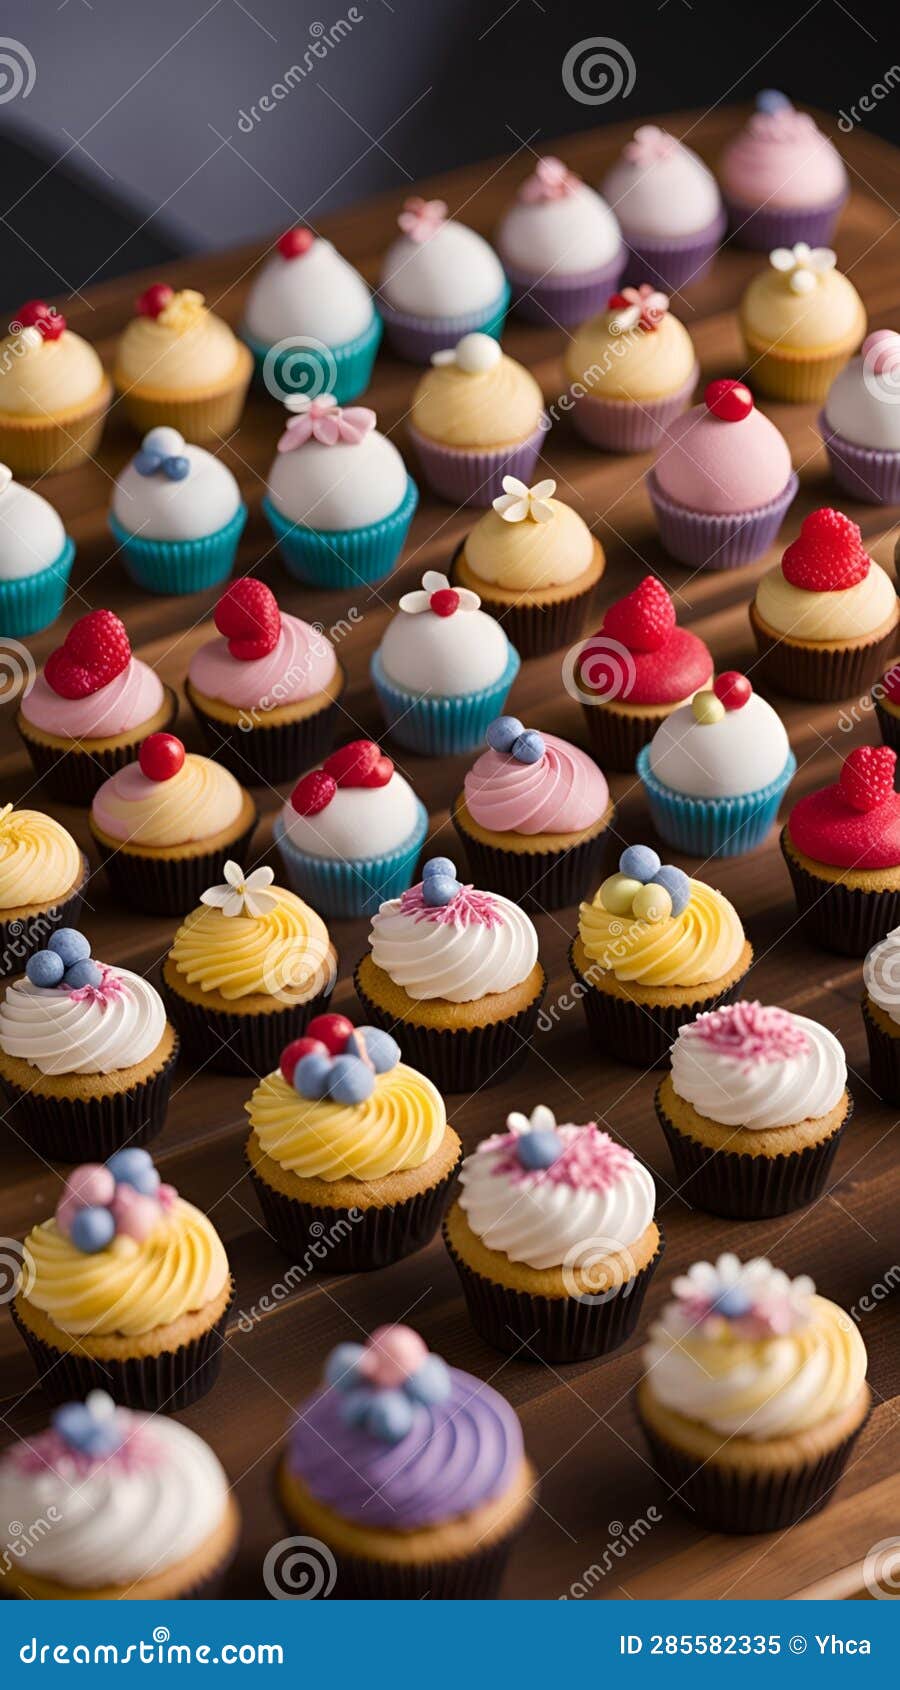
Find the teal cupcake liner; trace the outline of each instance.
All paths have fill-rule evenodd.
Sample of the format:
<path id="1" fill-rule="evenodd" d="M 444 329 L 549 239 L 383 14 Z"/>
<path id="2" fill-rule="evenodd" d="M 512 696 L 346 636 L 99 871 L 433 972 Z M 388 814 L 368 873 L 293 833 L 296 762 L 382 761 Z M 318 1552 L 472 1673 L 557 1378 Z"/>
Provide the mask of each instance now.
<path id="1" fill-rule="evenodd" d="M 381 903 L 398 896 L 411 886 L 420 852 L 428 832 L 428 814 L 423 804 L 419 803 L 417 824 L 413 832 L 400 848 L 387 855 L 349 860 L 313 857 L 299 850 L 286 835 L 283 818 L 279 815 L 274 822 L 273 836 L 293 890 L 323 916 L 332 918 L 368 916 L 376 913 Z"/>
<path id="2" fill-rule="evenodd" d="M 67 536 L 62 552 L 51 564 L 36 573 L 22 578 L 0 581 L 0 637 L 15 638 L 36 634 L 54 622 L 61 612 L 75 555 L 75 542 Z"/>
<path id="3" fill-rule="evenodd" d="M 169 541 L 146 538 L 133 534 L 123 527 L 111 513 L 109 517 L 109 527 L 121 551 L 124 568 L 135 584 L 147 591 L 167 595 L 188 595 L 222 584 L 230 574 L 248 515 L 246 504 L 242 504 L 230 522 L 211 535 L 195 539 Z"/>
<path id="4" fill-rule="evenodd" d="M 388 516 L 377 522 L 347 530 L 323 531 L 292 522 L 278 511 L 268 494 L 262 500 L 262 507 L 288 572 L 299 581 L 322 588 L 344 589 L 381 581 L 390 573 L 405 543 L 410 524 L 418 503 L 418 487 L 409 476 L 405 495 L 399 506 Z"/>
<path id="5" fill-rule="evenodd" d="M 731 857 L 744 854 L 762 844 L 776 820 L 779 805 L 796 771 L 796 758 L 791 751 L 779 776 L 764 787 L 748 794 L 721 798 L 699 798 L 682 795 L 663 785 L 650 771 L 650 746 L 645 746 L 638 754 L 636 767 L 646 792 L 654 828 L 666 843 L 687 854 L 702 857 Z"/>
<path id="6" fill-rule="evenodd" d="M 489 724 L 502 710 L 509 691 L 520 668 L 520 658 L 513 646 L 508 643 L 508 658 L 503 673 L 492 687 L 460 697 L 422 696 L 396 686 L 386 677 L 378 650 L 372 657 L 370 671 L 381 711 L 391 736 L 406 749 L 428 756 L 452 755 L 483 748 Z"/>
<path id="7" fill-rule="evenodd" d="M 291 396 L 306 394 L 312 399 L 331 391 L 339 404 L 348 404 L 364 393 L 370 383 L 376 355 L 382 338 L 383 324 L 379 312 L 373 308 L 372 322 L 362 334 L 349 341 L 330 347 L 312 337 L 307 337 L 299 333 L 271 346 L 258 342 L 242 328 L 239 333 L 253 355 L 257 375 L 274 398 L 283 400 Z"/>

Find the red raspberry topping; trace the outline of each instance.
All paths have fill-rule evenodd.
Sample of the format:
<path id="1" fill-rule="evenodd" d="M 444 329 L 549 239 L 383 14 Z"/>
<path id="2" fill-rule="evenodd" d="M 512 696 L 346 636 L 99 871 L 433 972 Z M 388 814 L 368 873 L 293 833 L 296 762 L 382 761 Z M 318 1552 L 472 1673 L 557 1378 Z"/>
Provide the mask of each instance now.
<path id="1" fill-rule="evenodd" d="M 278 250 L 283 257 L 288 260 L 305 255 L 311 247 L 315 237 L 309 229 L 301 227 L 297 227 L 288 230 L 281 236 L 278 242 Z"/>
<path id="2" fill-rule="evenodd" d="M 68 632 L 62 645 L 50 654 L 43 669 L 46 682 L 58 696 L 68 699 L 80 699 L 94 694 L 124 671 L 131 658 L 131 647 L 125 626 L 117 615 L 109 610 L 99 609 L 79 618 Z"/>
<path id="3" fill-rule="evenodd" d="M 429 601 L 432 612 L 442 618 L 451 616 L 459 609 L 459 593 L 454 588 L 443 588 L 432 593 Z"/>
<path id="4" fill-rule="evenodd" d="M 345 1015 L 332 1012 L 314 1017 L 308 1024 L 307 1035 L 323 1043 L 330 1054 L 335 1055 L 343 1053 L 348 1042 L 352 1037 L 355 1031 L 353 1024 Z"/>
<path id="5" fill-rule="evenodd" d="M 185 749 L 183 743 L 175 735 L 161 732 L 150 735 L 142 742 L 139 753 L 140 769 L 147 779 L 156 782 L 164 782 L 174 777 L 183 766 L 185 759 Z"/>
<path id="6" fill-rule="evenodd" d="M 611 311 L 625 309 L 632 303 L 623 293 L 617 292 L 609 296 L 607 302 L 607 310 Z"/>
<path id="7" fill-rule="evenodd" d="M 393 772 L 393 762 L 384 754 L 376 743 L 369 740 L 355 740 L 331 753 L 324 763 L 323 768 L 339 787 L 380 787 L 387 784 Z"/>
<path id="8" fill-rule="evenodd" d="M 671 597 L 656 577 L 647 575 L 632 593 L 610 606 L 605 615 L 603 625 L 603 634 L 621 642 L 627 649 L 637 652 L 648 652 L 660 649 L 670 636 L 676 625 L 676 615 Z"/>
<path id="9" fill-rule="evenodd" d="M 167 283 L 155 283 L 146 289 L 135 301 L 135 308 L 138 314 L 154 319 L 158 317 L 174 296 L 174 289 Z"/>
<path id="10" fill-rule="evenodd" d="M 218 631 L 229 640 L 229 653 L 238 661 L 252 661 L 267 655 L 276 648 L 281 632 L 281 616 L 276 598 L 269 587 L 259 580 L 251 577 L 241 577 L 231 583 L 216 605 L 214 619 Z"/>
<path id="11" fill-rule="evenodd" d="M 42 300 L 30 300 L 23 305 L 16 319 L 24 327 L 36 327 L 44 341 L 54 341 L 60 338 L 67 326 L 65 317 Z"/>
<path id="12" fill-rule="evenodd" d="M 753 397 L 748 387 L 742 382 L 731 379 L 719 379 L 708 384 L 704 393 L 704 400 L 708 411 L 720 420 L 727 422 L 736 422 L 744 419 L 754 408 Z"/>
<path id="13" fill-rule="evenodd" d="M 294 1071 L 300 1060 L 307 1055 L 314 1054 L 325 1056 L 330 1054 L 328 1047 L 319 1037 L 303 1036 L 289 1043 L 282 1052 L 279 1065 L 281 1073 L 288 1084 L 292 1084 Z"/>
<path id="14" fill-rule="evenodd" d="M 893 793 L 896 753 L 888 747 L 863 746 L 850 753 L 843 764 L 838 784 L 842 796 L 855 811 L 868 812 L 882 804 Z"/>
<path id="15" fill-rule="evenodd" d="M 738 671 L 725 671 L 716 678 L 713 684 L 713 691 L 728 712 L 744 708 L 752 695 L 752 686 L 748 678 Z"/>
<path id="16" fill-rule="evenodd" d="M 825 507 L 812 512 L 804 519 L 798 538 L 786 548 L 782 561 L 782 570 L 786 579 L 796 587 L 815 592 L 839 590 L 849 588 L 864 580 L 872 563 L 864 548 L 860 528 L 842 513 L 832 508 Z"/>
<path id="17" fill-rule="evenodd" d="M 323 769 L 317 769 L 302 777 L 295 787 L 291 795 L 291 804 L 298 815 L 306 817 L 315 815 L 325 809 L 333 799 L 337 790 L 337 784 L 332 776 Z"/>

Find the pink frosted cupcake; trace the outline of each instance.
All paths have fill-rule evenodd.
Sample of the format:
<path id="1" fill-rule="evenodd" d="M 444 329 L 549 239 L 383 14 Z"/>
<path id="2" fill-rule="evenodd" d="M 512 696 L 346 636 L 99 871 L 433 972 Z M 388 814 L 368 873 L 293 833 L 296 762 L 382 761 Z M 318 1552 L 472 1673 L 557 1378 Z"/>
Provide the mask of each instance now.
<path id="1" fill-rule="evenodd" d="M 742 382 L 721 379 L 707 385 L 703 402 L 676 419 L 646 481 L 663 545 L 671 557 L 692 568 L 727 569 L 753 562 L 772 545 L 799 486 L 785 439 L 771 421 L 755 407 L 751 393 Z"/>
<path id="2" fill-rule="evenodd" d="M 168 729 L 177 715 L 177 695 L 160 681 L 155 671 L 133 654 L 125 626 L 111 610 L 95 610 L 75 621 L 61 646 L 49 655 L 43 670 L 23 697 L 15 722 L 33 764 L 48 791 L 65 803 L 88 804 L 105 779 L 136 757 L 140 742 L 150 734 Z"/>
<path id="3" fill-rule="evenodd" d="M 533 172 L 520 186 L 515 200 L 504 216 L 496 233 L 496 246 L 513 289 L 514 309 L 528 320 L 557 326 L 578 323 L 600 308 L 624 269 L 626 254 L 618 221 L 602 197 L 555 157 L 538 158 Z"/>
<path id="4" fill-rule="evenodd" d="M 774 90 L 763 90 L 757 97 L 755 112 L 722 153 L 718 172 L 734 238 L 740 245 L 760 252 L 805 241 L 811 248 L 829 244 L 848 193 L 847 171 L 833 143 L 818 129 L 811 115 L 796 110 L 787 96 Z"/>
<path id="5" fill-rule="evenodd" d="M 200 723 L 210 754 L 241 780 L 277 785 L 321 759 L 332 743 L 338 699 L 345 680 L 328 637 L 299 618 L 281 612 L 272 590 L 251 576 L 233 581 L 217 604 L 213 617 L 220 636 L 202 644 L 192 656 L 185 686 L 186 695 Z"/>
<path id="6" fill-rule="evenodd" d="M 706 273 L 725 234 L 726 219 L 716 180 L 697 154 L 670 134 L 654 125 L 641 125 L 607 175 L 602 190 L 616 214 L 631 254 L 626 273 L 627 281 L 649 281 L 670 294 L 699 280 Z"/>

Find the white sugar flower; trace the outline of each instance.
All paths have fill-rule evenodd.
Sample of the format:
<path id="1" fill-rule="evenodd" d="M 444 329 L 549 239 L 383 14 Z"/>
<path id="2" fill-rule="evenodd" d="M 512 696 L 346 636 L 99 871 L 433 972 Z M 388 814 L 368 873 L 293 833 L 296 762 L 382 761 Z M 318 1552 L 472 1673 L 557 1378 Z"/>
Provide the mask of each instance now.
<path id="1" fill-rule="evenodd" d="M 539 1131 L 555 1131 L 557 1124 L 554 1113 L 547 1105 L 539 1104 L 533 1108 L 529 1116 L 519 1111 L 513 1111 L 506 1117 L 506 1126 L 511 1133 L 518 1134 Z"/>
<path id="2" fill-rule="evenodd" d="M 452 586 L 447 576 L 437 571 L 428 570 L 423 573 L 421 589 L 417 589 L 403 595 L 399 601 L 399 608 L 408 614 L 417 615 L 432 609 L 432 599 L 435 594 L 450 592 L 455 593 L 457 602 L 449 612 L 445 607 L 441 614 L 452 614 L 456 611 L 470 612 L 478 609 L 481 601 L 477 593 L 465 588 Z"/>
<path id="3" fill-rule="evenodd" d="M 256 918 L 268 913 L 277 903 L 277 896 L 267 889 L 274 879 L 274 872 L 269 866 L 261 866 L 246 876 L 239 864 L 229 859 L 224 866 L 225 884 L 214 886 L 201 894 L 201 903 L 220 909 L 224 917 L 234 917 L 244 914 Z"/>
<path id="4" fill-rule="evenodd" d="M 832 249 L 821 247 L 812 249 L 806 242 L 800 242 L 789 248 L 776 248 L 770 254 L 770 263 L 773 268 L 788 277 L 791 290 L 797 293 L 811 293 L 818 284 L 836 265 L 836 254 Z"/>
<path id="5" fill-rule="evenodd" d="M 549 502 L 556 490 L 556 482 L 552 479 L 545 479 L 529 487 L 517 478 L 507 475 L 502 482 L 504 493 L 493 500 L 493 508 L 504 521 L 517 523 L 528 519 L 542 523 L 552 520 L 554 514 L 553 507 Z"/>

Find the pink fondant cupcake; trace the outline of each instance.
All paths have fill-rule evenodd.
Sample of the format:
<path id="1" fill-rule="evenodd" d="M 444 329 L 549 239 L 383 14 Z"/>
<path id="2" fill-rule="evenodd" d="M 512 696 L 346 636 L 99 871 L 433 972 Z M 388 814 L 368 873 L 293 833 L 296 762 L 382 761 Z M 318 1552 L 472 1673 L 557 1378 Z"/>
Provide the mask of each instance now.
<path id="1" fill-rule="evenodd" d="M 726 147 L 719 164 L 719 174 L 734 241 L 747 248 L 764 251 L 802 241 L 813 247 L 828 245 L 848 193 L 848 175 L 835 146 L 817 127 L 811 115 L 796 110 L 786 95 L 770 89 L 758 94 L 755 113 Z"/>
<path id="2" fill-rule="evenodd" d="M 626 253 L 617 219 L 601 196 L 555 157 L 538 158 L 533 172 L 520 186 L 515 200 L 504 216 L 496 233 L 496 246 L 513 289 L 514 309 L 528 320 L 558 326 L 579 323 L 602 307 L 624 268 Z"/>
<path id="3" fill-rule="evenodd" d="M 169 728 L 177 714 L 177 695 L 160 681 L 154 670 L 134 655 L 123 623 L 113 611 L 102 609 L 88 613 L 73 624 L 62 645 L 49 655 L 43 671 L 23 697 L 15 722 L 33 764 L 48 791 L 64 802 L 86 804 L 109 775 L 133 760 L 144 737 Z"/>
<path id="4" fill-rule="evenodd" d="M 245 576 L 230 585 L 216 606 L 214 620 L 220 636 L 203 643 L 192 656 L 185 686 L 186 695 L 200 723 L 210 754 L 241 780 L 277 785 L 319 760 L 332 744 L 338 699 L 345 679 L 328 636 L 299 618 L 280 611 L 274 595 L 264 582 Z"/>
<path id="5" fill-rule="evenodd" d="M 709 383 L 703 401 L 675 421 L 646 481 L 664 547 L 675 560 L 694 568 L 723 569 L 741 566 L 757 559 L 773 544 L 799 484 L 784 437 L 764 413 L 756 409 L 749 389 L 740 381 L 722 380 Z"/>
<path id="6" fill-rule="evenodd" d="M 716 180 L 697 154 L 670 134 L 654 125 L 641 125 L 603 181 L 603 192 L 616 214 L 631 255 L 625 274 L 629 282 L 649 281 L 666 292 L 673 293 L 703 278 L 725 233 L 726 220 Z"/>

